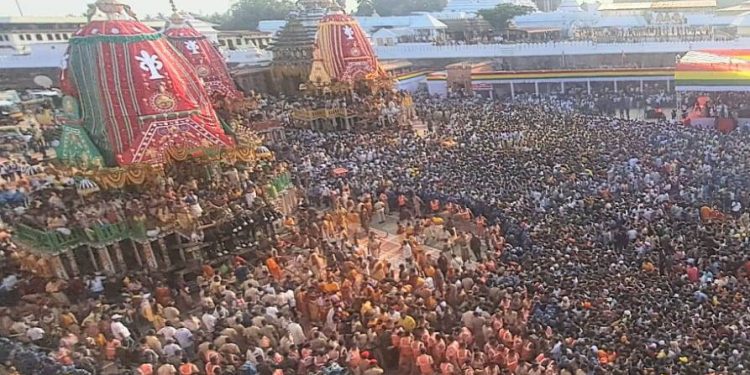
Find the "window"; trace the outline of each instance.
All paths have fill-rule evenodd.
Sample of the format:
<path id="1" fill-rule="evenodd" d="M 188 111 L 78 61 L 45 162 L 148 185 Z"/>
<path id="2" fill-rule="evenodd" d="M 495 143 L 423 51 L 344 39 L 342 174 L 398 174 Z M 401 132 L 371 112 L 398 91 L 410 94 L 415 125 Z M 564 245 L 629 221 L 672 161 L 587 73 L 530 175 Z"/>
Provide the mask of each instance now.
<path id="1" fill-rule="evenodd" d="M 64 34 L 62 34 L 62 36 L 64 40 L 68 40 L 69 39 L 69 35 L 66 33 Z"/>
<path id="2" fill-rule="evenodd" d="M 224 46 L 226 45 L 226 41 L 222 39 L 219 40 L 219 44 L 220 46 Z"/>
<path id="3" fill-rule="evenodd" d="M 242 40 L 241 38 L 237 38 L 236 41 L 236 45 L 242 45 Z"/>
<path id="4" fill-rule="evenodd" d="M 36 34 L 35 36 L 37 41 L 43 41 L 43 35 L 41 34 Z"/>
<path id="5" fill-rule="evenodd" d="M 31 34 L 24 34 L 26 35 L 26 39 L 27 41 L 31 41 L 32 39 Z"/>
<path id="6" fill-rule="evenodd" d="M 61 34 L 57 33 L 59 34 L 55 34 L 55 40 L 60 40 L 62 39 Z"/>
<path id="7" fill-rule="evenodd" d="M 24 41 L 25 39 L 25 38 L 24 34 L 20 34 L 19 36 L 19 40 Z"/>
<path id="8" fill-rule="evenodd" d="M 7 35 L 7 33 L 4 37 L 5 41 L 10 41 L 10 35 Z"/>
<path id="9" fill-rule="evenodd" d="M 47 35 L 47 40 L 53 40 L 54 38 L 53 34 L 47 34 L 46 37 Z"/>

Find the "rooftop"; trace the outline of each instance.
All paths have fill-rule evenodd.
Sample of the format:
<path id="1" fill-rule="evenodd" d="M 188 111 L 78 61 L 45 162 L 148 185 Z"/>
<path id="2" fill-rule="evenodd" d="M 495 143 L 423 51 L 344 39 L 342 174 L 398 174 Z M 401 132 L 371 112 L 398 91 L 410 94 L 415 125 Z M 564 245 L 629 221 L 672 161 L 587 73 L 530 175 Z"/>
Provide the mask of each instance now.
<path id="1" fill-rule="evenodd" d="M 26 16 L 0 16 L 0 24 L 61 24 L 70 23 L 74 24 L 87 23 L 88 21 L 86 17 L 64 16 L 48 17 Z"/>
<path id="2" fill-rule="evenodd" d="M 676 9 L 699 8 L 715 8 L 717 4 L 716 0 L 679 0 L 675 1 L 638 2 L 628 2 L 603 4 L 599 7 L 598 11 L 616 11 L 639 10 L 655 10 Z"/>
<path id="3" fill-rule="evenodd" d="M 442 29 L 447 28 L 446 24 L 440 21 L 434 17 L 426 13 L 420 13 L 407 16 L 398 16 L 382 17 L 378 16 L 358 17 L 354 17 L 364 30 L 370 32 L 380 28 L 387 27 L 397 28 L 400 27 L 416 29 Z"/>

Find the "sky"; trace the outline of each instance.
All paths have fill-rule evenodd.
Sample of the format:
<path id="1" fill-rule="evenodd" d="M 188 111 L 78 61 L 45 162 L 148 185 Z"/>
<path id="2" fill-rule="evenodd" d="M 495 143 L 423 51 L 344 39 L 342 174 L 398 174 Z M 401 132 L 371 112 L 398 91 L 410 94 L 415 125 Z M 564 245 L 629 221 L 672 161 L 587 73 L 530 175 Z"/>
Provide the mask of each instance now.
<path id="1" fill-rule="evenodd" d="M 81 15 L 85 13 L 88 5 L 96 0 L 0 0 L 0 16 L 15 16 L 19 15 L 15 2 L 19 2 L 25 16 L 52 16 Z M 220 13 L 227 11 L 232 0 L 174 0 L 177 6 L 181 10 L 197 13 L 207 14 Z M 140 16 L 150 15 L 154 16 L 160 13 L 165 14 L 171 13 L 171 8 L 168 0 L 122 0 L 130 5 L 135 13 Z"/>

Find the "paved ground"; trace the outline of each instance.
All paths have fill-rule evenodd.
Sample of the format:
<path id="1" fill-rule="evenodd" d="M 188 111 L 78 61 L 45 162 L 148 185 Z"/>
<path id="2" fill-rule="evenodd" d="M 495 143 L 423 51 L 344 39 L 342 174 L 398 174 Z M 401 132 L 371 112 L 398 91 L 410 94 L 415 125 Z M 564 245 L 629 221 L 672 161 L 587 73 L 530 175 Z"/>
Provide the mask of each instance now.
<path id="1" fill-rule="evenodd" d="M 404 262 L 404 258 L 400 249 L 405 237 L 397 234 L 397 216 L 387 216 L 385 224 L 372 223 L 370 230 L 376 233 L 381 242 L 381 247 L 380 258 L 388 260 L 391 264 L 396 265 Z M 434 257 L 438 257 L 439 250 L 431 246 L 422 245 L 428 254 Z M 366 246 L 367 242 L 367 238 L 360 238 L 362 246 Z"/>

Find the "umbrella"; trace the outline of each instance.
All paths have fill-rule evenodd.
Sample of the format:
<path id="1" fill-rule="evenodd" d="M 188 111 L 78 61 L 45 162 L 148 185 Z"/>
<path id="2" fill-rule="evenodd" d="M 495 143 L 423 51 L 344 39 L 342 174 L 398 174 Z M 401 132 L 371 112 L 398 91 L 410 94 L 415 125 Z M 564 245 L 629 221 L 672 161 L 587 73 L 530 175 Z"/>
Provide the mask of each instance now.
<path id="1" fill-rule="evenodd" d="M 24 174 L 29 175 L 35 175 L 43 171 L 45 169 L 41 166 L 37 165 L 28 165 L 24 170 Z"/>
<path id="2" fill-rule="evenodd" d="M 261 158 L 269 158 L 273 157 L 271 152 L 267 147 L 263 146 L 258 146 L 255 150 L 257 156 Z"/>
<path id="3" fill-rule="evenodd" d="M 100 190 L 99 186 L 93 181 L 87 178 L 83 178 L 76 183 L 76 189 L 79 195 L 83 195 L 82 196 L 91 194 Z"/>

